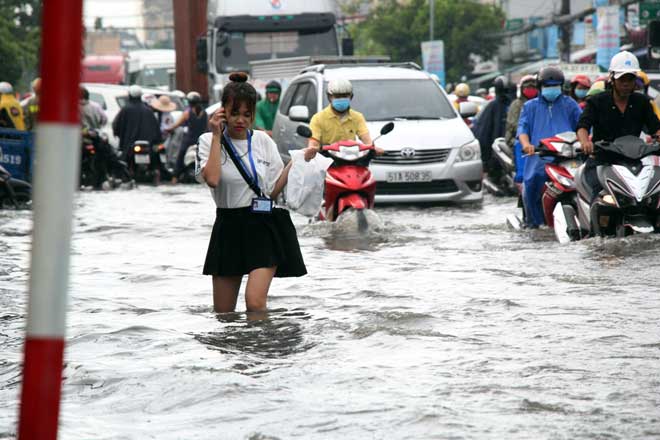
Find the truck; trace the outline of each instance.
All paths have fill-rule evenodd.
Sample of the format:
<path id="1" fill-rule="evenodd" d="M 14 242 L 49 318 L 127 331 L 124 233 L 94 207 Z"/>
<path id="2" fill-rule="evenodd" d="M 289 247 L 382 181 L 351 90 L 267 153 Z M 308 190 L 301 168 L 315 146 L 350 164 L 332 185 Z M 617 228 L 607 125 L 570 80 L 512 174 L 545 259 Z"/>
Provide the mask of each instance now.
<path id="1" fill-rule="evenodd" d="M 176 58 L 175 51 L 170 49 L 147 49 L 143 50 L 136 50 L 128 52 L 126 60 L 127 84 L 136 84 L 145 87 L 155 88 L 163 90 L 173 90 L 175 87 L 175 62 Z"/>
<path id="2" fill-rule="evenodd" d="M 352 55 L 352 41 L 348 38 L 340 40 L 340 27 L 336 18 L 339 10 L 337 2 L 332 0 L 208 0 L 207 17 L 208 28 L 206 37 L 198 41 L 197 52 L 197 59 L 206 60 L 202 67 L 208 73 L 210 101 L 215 102 L 220 99 L 223 86 L 231 72 L 240 71 L 251 73 L 251 62 L 322 55 L 327 56 Z"/>
<path id="3" fill-rule="evenodd" d="M 83 59 L 82 68 L 82 82 L 114 84 L 123 84 L 126 82 L 125 65 L 125 57 L 122 55 L 88 55 Z"/>

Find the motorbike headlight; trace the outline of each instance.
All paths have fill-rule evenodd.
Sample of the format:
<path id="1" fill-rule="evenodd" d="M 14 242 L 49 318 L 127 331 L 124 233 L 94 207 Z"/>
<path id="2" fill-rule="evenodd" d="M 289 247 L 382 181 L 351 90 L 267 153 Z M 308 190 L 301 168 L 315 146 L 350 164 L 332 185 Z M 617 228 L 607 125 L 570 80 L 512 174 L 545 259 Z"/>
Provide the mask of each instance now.
<path id="1" fill-rule="evenodd" d="M 477 139 L 473 139 L 473 140 L 459 148 L 458 153 L 456 158 L 456 162 L 463 162 L 481 160 L 480 147 L 479 143 Z"/>
<path id="2" fill-rule="evenodd" d="M 359 146 L 341 146 L 338 151 L 329 150 L 330 155 L 337 158 L 348 161 L 355 161 L 368 155 L 370 150 L 360 150 Z"/>
<path id="3" fill-rule="evenodd" d="M 611 205 L 615 205 L 617 204 L 615 199 L 612 195 L 608 194 L 605 194 L 602 199 L 604 203 Z"/>

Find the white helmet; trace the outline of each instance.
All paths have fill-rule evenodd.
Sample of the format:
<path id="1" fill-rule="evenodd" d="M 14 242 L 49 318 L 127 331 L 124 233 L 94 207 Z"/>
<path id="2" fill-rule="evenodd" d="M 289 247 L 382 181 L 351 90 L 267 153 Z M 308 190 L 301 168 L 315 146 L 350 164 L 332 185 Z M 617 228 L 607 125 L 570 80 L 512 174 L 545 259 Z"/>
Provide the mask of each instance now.
<path id="1" fill-rule="evenodd" d="M 345 79 L 335 79 L 328 82 L 327 93 L 330 95 L 341 95 L 352 94 L 352 86 L 351 82 Z"/>
<path id="2" fill-rule="evenodd" d="M 142 96 L 142 90 L 140 86 L 135 84 L 130 86 L 128 90 L 129 96 L 134 98 L 138 98 Z"/>
<path id="3" fill-rule="evenodd" d="M 13 89 L 12 85 L 8 82 L 0 82 L 0 94 L 13 94 Z"/>
<path id="4" fill-rule="evenodd" d="M 622 51 L 612 57 L 609 68 L 609 72 L 617 79 L 626 74 L 631 74 L 636 75 L 640 70 L 639 62 L 636 56 L 630 52 L 626 51 Z"/>

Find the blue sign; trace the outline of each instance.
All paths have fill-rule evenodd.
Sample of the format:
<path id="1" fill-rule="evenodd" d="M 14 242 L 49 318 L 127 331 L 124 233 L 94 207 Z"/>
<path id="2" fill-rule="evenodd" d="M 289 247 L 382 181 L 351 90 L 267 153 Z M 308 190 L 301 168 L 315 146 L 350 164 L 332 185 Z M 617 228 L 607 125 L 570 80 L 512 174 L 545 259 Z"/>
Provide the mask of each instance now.
<path id="1" fill-rule="evenodd" d="M 549 26 L 551 27 L 546 28 L 546 47 L 545 58 L 558 58 L 559 56 L 558 50 L 559 32 L 558 26 Z"/>
<path id="2" fill-rule="evenodd" d="M 444 43 L 443 40 L 436 40 L 432 41 L 425 41 L 421 43 L 422 58 L 423 68 L 428 72 L 437 76 L 441 85 L 444 87 L 445 83 Z"/>
<path id="3" fill-rule="evenodd" d="M 598 19 L 597 36 L 597 47 L 596 62 L 602 69 L 608 69 L 611 58 L 620 51 L 620 35 L 619 31 L 620 27 L 620 15 L 619 6 L 613 6 L 599 7 L 597 10 Z"/>

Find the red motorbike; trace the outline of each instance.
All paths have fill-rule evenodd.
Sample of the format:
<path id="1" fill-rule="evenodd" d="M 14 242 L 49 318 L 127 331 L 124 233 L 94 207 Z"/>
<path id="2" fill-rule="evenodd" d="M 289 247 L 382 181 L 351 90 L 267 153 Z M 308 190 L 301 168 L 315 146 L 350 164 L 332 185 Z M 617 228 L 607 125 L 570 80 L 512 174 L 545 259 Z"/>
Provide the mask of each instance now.
<path id="1" fill-rule="evenodd" d="M 337 220 L 341 214 L 350 209 L 355 210 L 358 214 L 364 214 L 365 210 L 373 208 L 376 188 L 376 182 L 367 166 L 374 155 L 374 145 L 365 145 L 357 141 L 350 141 L 346 140 L 323 146 L 320 152 L 334 160 L 327 172 L 325 182 L 324 203 L 320 217 L 332 221 Z M 382 127 L 380 135 L 373 140 L 392 131 L 395 123 L 390 122 Z M 297 132 L 300 136 L 311 137 L 311 130 L 305 126 L 299 126 Z M 365 221 L 363 215 L 358 217 L 361 224 Z"/>
<path id="2" fill-rule="evenodd" d="M 546 163 L 545 169 L 549 179 L 546 183 L 542 198 L 542 203 L 546 224 L 553 229 L 559 242 L 564 243 L 582 238 L 587 232 L 580 229 L 577 219 L 578 205 L 575 180 L 576 174 L 579 168 L 584 162 L 584 156 L 581 150 L 581 146 L 573 132 L 566 132 L 542 140 L 537 152 L 539 155 L 554 158 L 551 162 Z"/>

